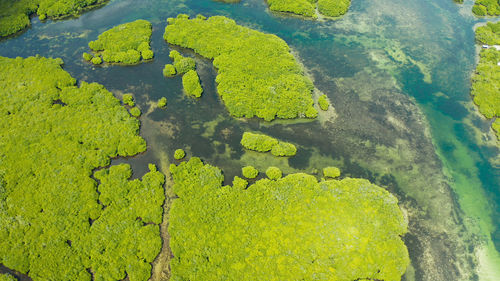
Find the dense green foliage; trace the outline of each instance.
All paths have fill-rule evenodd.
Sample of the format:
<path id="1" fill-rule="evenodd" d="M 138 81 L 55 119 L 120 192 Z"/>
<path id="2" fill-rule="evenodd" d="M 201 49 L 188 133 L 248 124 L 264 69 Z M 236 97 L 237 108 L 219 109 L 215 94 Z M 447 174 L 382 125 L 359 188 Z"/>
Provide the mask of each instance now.
<path id="1" fill-rule="evenodd" d="M 132 107 L 135 106 L 135 103 L 133 95 L 134 94 L 128 93 L 127 94 L 123 94 L 122 101 L 123 99 L 123 103 L 127 105 Z"/>
<path id="2" fill-rule="evenodd" d="M 166 64 L 163 70 L 163 75 L 166 77 L 171 77 L 175 76 L 177 72 L 176 71 L 175 67 L 171 64 Z"/>
<path id="3" fill-rule="evenodd" d="M 282 171 L 277 167 L 269 167 L 265 172 L 267 177 L 272 180 L 276 180 L 281 178 L 282 176 Z"/>
<path id="4" fill-rule="evenodd" d="M 292 144 L 287 142 L 283 142 L 276 139 L 267 135 L 248 132 L 243 132 L 242 138 L 240 142 L 244 148 L 255 151 L 262 152 L 266 152 L 270 151 L 275 156 L 294 156 L 297 151 L 296 147 Z"/>
<path id="5" fill-rule="evenodd" d="M 275 118 L 295 118 L 303 115 L 309 110 L 315 111 L 311 94 L 314 87 L 310 79 L 304 76 L 302 68 L 296 61 L 286 43 L 275 35 L 266 34 L 238 25 L 232 20 L 222 16 L 214 16 L 206 20 L 199 18 L 189 20 L 186 15 L 180 15 L 175 19 L 170 17 L 165 31 L 164 38 L 169 43 L 192 49 L 206 58 L 213 59 L 213 64 L 219 70 L 216 79 L 218 93 L 232 116 L 250 118 L 256 116 L 269 121 Z"/>
<path id="6" fill-rule="evenodd" d="M 17 279 L 13 276 L 9 274 L 0 274 L 0 281 L 17 281 Z"/>
<path id="7" fill-rule="evenodd" d="M 195 70 L 196 68 L 196 63 L 194 59 L 189 57 L 185 57 L 181 55 L 178 51 L 174 50 L 172 50 L 169 55 L 169 57 L 174 61 L 173 63 L 173 67 L 174 65 L 177 74 L 184 74 L 191 70 Z"/>
<path id="8" fill-rule="evenodd" d="M 328 100 L 326 95 L 324 94 L 318 98 L 318 104 L 321 109 L 321 110 L 325 111 L 329 109 L 330 104 Z"/>
<path id="9" fill-rule="evenodd" d="M 500 15 L 500 4 L 498 0 L 475 0 L 474 7 L 473 5 L 472 12 L 477 16 L 496 16 Z"/>
<path id="10" fill-rule="evenodd" d="M 385 190 L 362 179 L 331 180 L 318 182 L 315 177 L 301 173 L 289 175 L 277 180 L 262 179 L 244 189 L 243 183 L 235 178 L 236 186 L 222 186 L 223 176 L 220 170 L 209 165 L 204 165 L 199 158 L 192 158 L 187 162 L 183 162 L 179 166 L 171 165 L 170 169 L 174 182 L 174 191 L 178 196 L 171 205 L 169 230 L 171 248 L 174 256 L 171 262 L 171 281 L 184 280 L 199 281 L 214 280 L 381 280 L 391 281 L 400 280 L 409 262 L 408 252 L 400 237 L 407 231 L 407 224 L 397 204 L 397 199 Z"/>
<path id="11" fill-rule="evenodd" d="M 318 11 L 322 14 L 326 16 L 334 17 L 338 17 L 344 15 L 348 11 L 350 4 L 350 0 L 318 0 Z"/>
<path id="12" fill-rule="evenodd" d="M 103 62 L 101 57 L 93 57 L 91 60 L 92 64 L 97 65 L 101 64 Z"/>
<path id="13" fill-rule="evenodd" d="M 472 77 L 472 89 L 471 93 L 474 97 L 474 101 L 478 106 L 480 112 L 488 118 L 499 117 L 500 115 L 500 68 L 497 64 L 500 60 L 500 51 L 493 49 L 483 49 L 480 53 L 480 60 Z"/>
<path id="14" fill-rule="evenodd" d="M 130 114 L 135 117 L 140 117 L 142 113 L 141 112 L 139 108 L 138 107 L 134 107 L 130 109 Z"/>
<path id="15" fill-rule="evenodd" d="M 13 0 L 0 0 L 0 37 L 8 36 L 24 29 L 30 25 L 29 15 L 37 13 L 42 21 L 47 18 L 62 18 L 68 16 L 76 16 L 86 9 L 107 2 L 107 0 Z"/>
<path id="16" fill-rule="evenodd" d="M 150 40 L 152 32 L 152 27 L 151 23 L 145 20 L 136 20 L 136 21 L 119 25 L 108 30 L 99 35 L 97 40 L 89 42 L 89 47 L 96 53 L 96 57 L 101 56 L 103 61 L 111 63 L 134 64 L 141 62 L 141 57 L 145 60 L 153 58 L 153 53 L 150 46 Z"/>
<path id="17" fill-rule="evenodd" d="M 278 157 L 282 156 L 286 156 L 288 157 L 296 155 L 297 150 L 295 146 L 295 145 L 292 144 L 287 142 L 281 142 L 281 140 L 278 144 L 273 146 L 271 150 L 271 154 Z"/>
<path id="18" fill-rule="evenodd" d="M 500 51 L 495 49 L 494 47 L 487 49 L 482 49 L 480 53 L 480 58 L 474 74 L 472 76 L 472 81 L 471 94 L 473 97 L 474 103 L 478 106 L 480 113 L 484 115 L 487 118 L 500 118 L 500 66 L 497 64 L 500 63 Z M 491 45 L 500 43 L 500 23 L 488 23 L 484 26 L 478 27 L 476 31 L 476 41 L 480 44 L 487 44 Z M 500 140 L 497 128 L 495 129 L 496 125 L 493 122 L 493 128 L 497 133 L 497 138 Z"/>
<path id="19" fill-rule="evenodd" d="M 493 122 L 492 126 L 493 130 L 496 132 L 497 139 L 500 140 L 500 118 L 498 118 Z"/>
<path id="20" fill-rule="evenodd" d="M 242 168 L 242 175 L 247 178 L 252 179 L 256 178 L 258 174 L 259 173 L 257 169 L 252 166 L 246 166 Z"/>
<path id="21" fill-rule="evenodd" d="M 160 108 L 165 108 L 167 104 L 167 98 L 165 97 L 163 97 L 159 99 L 157 103 L 157 106 Z"/>
<path id="22" fill-rule="evenodd" d="M 93 57 L 93 55 L 88 53 L 84 52 L 82 56 L 84 59 L 84 60 L 88 61 L 91 61 Z"/>
<path id="23" fill-rule="evenodd" d="M 316 1 L 302 0 L 268 0 L 269 7 L 271 11 L 287 12 L 308 17 L 317 18 L 316 11 Z"/>
<path id="24" fill-rule="evenodd" d="M 495 23 L 489 22 L 488 21 L 486 25 L 478 27 L 476 30 L 475 37 L 477 42 L 481 44 L 494 45 L 500 45 L 500 21 Z"/>
<path id="25" fill-rule="evenodd" d="M 252 150 L 260 152 L 266 152 L 270 151 L 273 147 L 279 143 L 280 142 L 276 139 L 272 137 L 263 134 L 259 134 L 248 132 L 244 132 L 242 136 L 242 138 L 240 142 L 246 149 Z"/>
<path id="26" fill-rule="evenodd" d="M 269 7 L 271 11 L 287 12 L 308 17 L 317 18 L 316 9 L 320 14 L 331 17 L 337 17 L 342 15 L 346 13 L 350 5 L 350 0 L 268 0 Z"/>
<path id="27" fill-rule="evenodd" d="M 195 70 L 188 70 L 182 77 L 182 82 L 184 90 L 187 95 L 199 98 L 202 95 L 203 91 L 198 74 Z"/>
<path id="28" fill-rule="evenodd" d="M 186 155 L 184 150 L 182 149 L 179 149 L 175 150 L 174 154 L 174 158 L 177 160 L 183 159 L 185 156 Z"/>
<path id="29" fill-rule="evenodd" d="M 339 168 L 335 167 L 326 167 L 324 168 L 323 169 L 323 174 L 324 178 L 335 178 L 339 177 L 341 173 Z"/>
<path id="30" fill-rule="evenodd" d="M 146 143 L 138 134 L 139 124 L 110 92 L 97 83 L 90 84 L 83 82 L 77 88 L 75 79 L 61 69 L 62 60 L 37 57 L 11 59 L 0 57 L 0 96 L 0 263 L 7 267 L 29 275 L 33 280 L 91 280 L 90 270 L 96 280 L 122 280 L 128 275 L 129 280 L 147 280 L 150 275 L 152 262 L 161 249 L 161 240 L 158 225 L 161 221 L 164 196 L 164 177 L 152 164 L 149 172 L 140 180 L 128 181 L 132 171 L 128 165 L 115 166 L 95 172 L 96 181 L 91 177 L 93 170 L 110 164 L 110 157 L 134 155 L 146 149 Z"/>

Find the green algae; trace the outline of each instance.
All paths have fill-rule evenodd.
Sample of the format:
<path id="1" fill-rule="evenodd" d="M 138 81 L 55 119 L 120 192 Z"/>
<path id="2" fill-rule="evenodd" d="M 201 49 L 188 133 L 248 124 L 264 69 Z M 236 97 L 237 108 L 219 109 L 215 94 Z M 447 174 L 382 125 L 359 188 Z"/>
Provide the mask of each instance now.
<path id="1" fill-rule="evenodd" d="M 265 279 L 288 280 L 301 280 L 313 278 L 324 280 L 335 278 L 342 280 L 353 280 L 369 276 L 377 279 L 399 280 L 409 262 L 408 253 L 400 237 L 406 231 L 407 223 L 398 207 L 396 198 L 381 188 L 361 179 L 332 180 L 319 182 L 312 176 L 300 173 L 273 180 L 262 179 L 244 189 L 245 181 L 235 177 L 236 186 L 222 186 L 223 177 L 219 169 L 202 163 L 197 157 L 177 166 L 171 165 L 170 169 L 174 182 L 174 192 L 180 197 L 173 202 L 169 229 L 171 246 L 174 257 L 171 264 L 173 279 L 206 280 L 260 280 Z M 257 198 L 260 204 L 254 204 Z"/>

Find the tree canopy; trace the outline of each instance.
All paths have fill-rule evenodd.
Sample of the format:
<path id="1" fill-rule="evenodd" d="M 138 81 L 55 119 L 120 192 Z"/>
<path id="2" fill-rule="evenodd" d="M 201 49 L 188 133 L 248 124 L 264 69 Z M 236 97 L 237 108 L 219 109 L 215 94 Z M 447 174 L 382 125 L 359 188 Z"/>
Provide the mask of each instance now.
<path id="1" fill-rule="evenodd" d="M 477 16 L 496 16 L 500 15 L 500 3 L 496 0 L 475 0 L 474 4 L 472 8 L 472 12 Z"/>
<path id="2" fill-rule="evenodd" d="M 500 116 L 500 66 L 498 65 L 500 62 L 500 51 L 493 47 L 486 49 L 481 49 L 479 62 L 476 68 L 475 72 L 472 76 L 472 82 L 471 93 L 474 103 L 478 106 L 480 113 L 484 115 L 487 118 L 496 118 L 491 127 L 496 131 L 497 139 L 500 139 L 500 133 L 498 123 L 498 119 Z M 495 23 L 489 23 L 476 29 L 476 39 L 477 43 L 491 45 L 500 44 L 500 22 Z"/>
<path id="3" fill-rule="evenodd" d="M 131 116 L 115 97 L 101 85 L 82 82 L 78 88 L 75 79 L 61 68 L 62 60 L 39 57 L 19 58 L 12 59 L 0 57 L 0 89 L 0 192 L 0 262 L 7 267 L 29 275 L 34 280 L 91 280 L 91 272 L 96 280 L 123 280 L 127 275 L 130 280 L 147 280 L 151 272 L 151 263 L 162 248 L 158 224 L 162 220 L 163 189 L 164 177 L 153 164 L 142 179 L 129 180 L 132 172 L 129 166 L 124 164 L 99 170 L 93 174 L 94 169 L 110 165 L 110 157 L 134 155 L 146 150 L 146 142 L 138 135 L 139 121 Z"/>
<path id="4" fill-rule="evenodd" d="M 86 9 L 106 3 L 109 0 L 18 0 L 14 1 L 10 0 L 0 0 L 0 38 L 16 33 L 24 29 L 30 25 L 30 20 L 29 15 L 37 13 L 42 21 L 47 18 L 57 19 L 61 18 L 78 15 Z"/>
<path id="5" fill-rule="evenodd" d="M 315 115 L 310 111 L 318 112 L 313 108 L 312 91 L 314 87 L 310 79 L 305 76 L 301 67 L 290 52 L 288 45 L 281 39 L 275 35 L 262 33 L 236 24 L 234 20 L 221 16 L 216 16 L 205 19 L 201 16 L 191 20 L 185 15 L 180 14 L 177 18 L 169 18 L 163 38 L 169 43 L 192 49 L 199 54 L 213 60 L 213 64 L 219 70 L 216 79 L 218 92 L 229 112 L 232 116 L 250 118 L 256 116 L 269 121 L 277 118 L 289 118 L 304 117 L 309 110 L 308 118 Z"/>
<path id="6" fill-rule="evenodd" d="M 400 236 L 407 232 L 407 224 L 394 196 L 385 190 L 362 179 L 331 180 L 318 182 L 315 177 L 301 173 L 293 174 L 275 180 L 261 179 L 246 188 L 246 182 L 235 177 L 234 186 L 222 186 L 223 174 L 218 168 L 205 164 L 195 156 L 188 161 L 170 167 L 174 182 L 173 190 L 180 197 L 173 201 L 170 213 L 170 245 L 174 256 L 171 262 L 171 280 L 338 280 L 399 280 L 409 264 L 408 252 Z"/>
<path id="7" fill-rule="evenodd" d="M 153 53 L 150 46 L 150 40 L 152 33 L 152 27 L 151 23 L 145 20 L 136 20 L 136 21 L 119 25 L 108 30 L 99 35 L 97 40 L 89 42 L 89 46 L 94 52 L 97 57 L 101 57 L 104 62 L 128 64 L 135 64 L 140 63 L 141 59 L 146 60 L 153 58 Z"/>
<path id="8" fill-rule="evenodd" d="M 243 132 L 242 138 L 240 142 L 244 148 L 255 151 L 260 152 L 266 152 L 270 151 L 272 155 L 277 156 L 294 156 L 297 151 L 296 147 L 292 144 L 287 142 L 280 141 L 275 138 L 263 134 L 248 132 Z"/>

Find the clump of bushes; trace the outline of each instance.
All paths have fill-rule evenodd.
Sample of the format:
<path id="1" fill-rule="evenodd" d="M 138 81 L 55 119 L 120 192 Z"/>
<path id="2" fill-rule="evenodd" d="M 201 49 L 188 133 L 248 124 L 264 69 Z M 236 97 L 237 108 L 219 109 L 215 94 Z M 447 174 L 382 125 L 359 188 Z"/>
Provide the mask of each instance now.
<path id="1" fill-rule="evenodd" d="M 166 77 L 172 77 L 176 75 L 177 73 L 175 67 L 171 64 L 166 64 L 163 70 L 163 75 Z"/>
<path id="2" fill-rule="evenodd" d="M 196 71 L 194 70 L 189 70 L 188 72 L 183 75 L 182 80 L 183 87 L 186 94 L 197 98 L 201 97 L 203 90 L 201 86 L 200 80 Z"/>
<path id="3" fill-rule="evenodd" d="M 84 52 L 82 56 L 84 59 L 84 60 L 88 61 L 91 61 L 93 57 L 93 55 L 88 53 Z"/>
<path id="4" fill-rule="evenodd" d="M 346 13 L 350 5 L 350 0 L 268 0 L 267 2 L 269 5 L 270 10 L 275 11 L 291 13 L 307 17 L 317 18 L 316 11 L 323 15 L 330 17 L 338 17 Z"/>
<path id="5" fill-rule="evenodd" d="M 243 176 L 249 179 L 253 179 L 257 177 L 258 173 L 259 173 L 257 169 L 252 166 L 246 166 L 242 168 L 242 172 Z"/>
<path id="6" fill-rule="evenodd" d="M 128 94 L 123 94 L 122 101 L 123 99 L 123 103 L 129 106 L 134 107 L 135 105 L 135 103 L 133 95 L 130 93 L 126 93 Z"/>
<path id="7" fill-rule="evenodd" d="M 286 156 L 288 157 L 296 155 L 297 150 L 295 146 L 295 145 L 292 144 L 287 142 L 279 142 L 278 144 L 273 146 L 271 150 L 271 154 L 275 156 Z"/>
<path id="8" fill-rule="evenodd" d="M 324 168 L 323 169 L 323 177 L 326 178 L 335 178 L 339 177 L 341 173 L 339 168 L 335 167 L 326 167 Z"/>
<path id="9" fill-rule="evenodd" d="M 242 136 L 242 138 L 240 142 L 246 149 L 252 150 L 260 152 L 266 152 L 270 151 L 273 147 L 274 146 L 278 144 L 279 142 L 278 140 L 272 137 L 263 134 L 259 134 L 248 132 L 244 132 Z"/>
<path id="10" fill-rule="evenodd" d="M 166 97 L 162 97 L 157 103 L 157 106 L 160 108 L 165 108 L 167 104 L 167 99 Z"/>
<path id="11" fill-rule="evenodd" d="M 185 151 L 182 149 L 178 149 L 176 150 L 175 150 L 174 154 L 174 158 L 177 160 L 183 159 L 185 156 Z"/>
<path id="12" fill-rule="evenodd" d="M 102 61 L 101 57 L 93 57 L 91 60 L 92 64 L 97 65 L 101 64 L 102 62 Z"/>
<path id="13" fill-rule="evenodd" d="M 275 156 L 294 156 L 297 151 L 296 147 L 292 144 L 287 142 L 283 142 L 278 140 L 274 138 L 263 134 L 259 134 L 248 132 L 243 132 L 242 138 L 240 142 L 244 148 L 260 152 L 266 152 L 270 151 Z"/>
<path id="14" fill-rule="evenodd" d="M 189 57 L 185 57 L 181 55 L 178 51 L 174 50 L 172 50 L 169 55 L 169 57 L 174 61 L 173 63 L 173 67 L 174 65 L 177 74 L 184 74 L 191 70 L 195 70 L 196 68 L 196 63 L 194 59 Z"/>
<path id="15" fill-rule="evenodd" d="M 95 53 L 95 58 L 100 57 L 103 61 L 111 63 L 132 64 L 140 63 L 141 59 L 146 60 L 152 59 L 154 54 L 150 46 L 150 40 L 152 32 L 152 27 L 151 23 L 145 20 L 136 20 L 136 21 L 119 25 L 108 30 L 99 35 L 97 40 L 89 42 L 89 46 Z"/>
<path id="16" fill-rule="evenodd" d="M 318 98 L 318 104 L 321 109 L 321 110 L 325 111 L 329 109 L 330 104 L 326 95 L 324 94 Z"/>
<path id="17" fill-rule="evenodd" d="M 220 169 L 203 163 L 199 158 L 193 157 L 189 161 L 169 167 L 174 182 L 173 190 L 177 197 L 171 206 L 169 221 L 170 246 L 175 257 L 171 262 L 171 279 L 176 280 L 195 280 L 199 275 L 204 280 L 226 280 L 229 275 L 231 280 L 259 280 L 363 280 L 368 276 L 374 280 L 400 280 L 410 262 L 408 252 L 401 238 L 407 231 L 407 225 L 396 198 L 384 189 L 362 179 L 331 180 L 318 182 L 316 177 L 303 173 L 291 174 L 281 178 L 274 176 L 274 180 L 265 178 L 247 186 L 247 182 L 237 177 L 233 181 L 233 186 L 223 186 L 224 177 Z"/>
<path id="18" fill-rule="evenodd" d="M 248 186 L 248 181 L 237 176 L 235 176 L 232 183 L 233 187 L 234 188 L 243 190 L 244 189 Z"/>
<path id="19" fill-rule="evenodd" d="M 202 18 L 190 19 L 185 15 L 181 15 L 176 18 L 170 18 L 164 34 L 164 39 L 169 43 L 192 49 L 199 54 L 209 59 L 213 59 L 213 64 L 219 70 L 216 79 L 218 92 L 229 112 L 232 116 L 251 118 L 255 116 L 270 121 L 276 118 L 296 118 L 306 116 L 313 119 L 317 113 L 313 107 L 312 92 L 314 87 L 310 79 L 305 76 L 302 68 L 292 55 L 286 42 L 274 35 L 263 33 L 238 25 L 232 20 L 222 16 L 214 16 L 205 20 Z"/>
<path id="20" fill-rule="evenodd" d="M 265 172 L 267 177 L 272 180 L 276 180 L 282 177 L 282 172 L 279 168 L 275 167 L 269 167 Z"/>
<path id="21" fill-rule="evenodd" d="M 138 107 L 134 107 L 130 109 L 130 114 L 135 117 L 139 117 L 141 116 L 141 112 L 139 108 Z"/>

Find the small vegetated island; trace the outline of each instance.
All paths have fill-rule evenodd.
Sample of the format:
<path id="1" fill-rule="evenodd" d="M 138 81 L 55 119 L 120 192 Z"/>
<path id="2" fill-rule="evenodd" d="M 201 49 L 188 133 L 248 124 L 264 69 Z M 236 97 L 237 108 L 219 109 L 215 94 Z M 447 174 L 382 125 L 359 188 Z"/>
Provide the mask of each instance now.
<path id="1" fill-rule="evenodd" d="M 216 79 L 218 92 L 229 112 L 232 116 L 250 118 L 255 116 L 270 121 L 276 118 L 291 118 L 302 117 L 315 118 L 318 114 L 313 105 L 312 92 L 314 87 L 310 79 L 305 76 L 302 68 L 293 57 L 287 44 L 281 39 L 275 35 L 262 33 L 236 24 L 234 20 L 221 16 L 216 16 L 206 19 L 201 16 L 190 20 L 187 15 L 180 15 L 176 18 L 170 18 L 163 37 L 168 43 L 192 49 L 199 54 L 209 59 L 213 59 L 213 65 L 219 70 Z"/>
<path id="2" fill-rule="evenodd" d="M 179 197 L 172 202 L 170 214 L 170 244 L 173 254 L 171 262 L 171 280 L 363 280 L 379 280 L 392 281 L 399 280 L 409 264 L 408 252 L 400 236 L 407 232 L 407 224 L 394 196 L 385 190 L 363 179 L 330 180 L 318 182 L 314 176 L 298 173 L 281 177 L 281 171 L 276 168 L 280 175 L 266 171 L 273 180 L 264 177 L 248 187 L 245 180 L 235 177 L 233 186 L 222 186 L 224 177 L 218 168 L 203 163 L 199 158 L 194 157 L 187 161 L 170 167 L 174 182 L 173 190 Z"/>
<path id="3" fill-rule="evenodd" d="M 307 17 L 313 18 L 317 18 L 319 14 L 328 17 L 338 17 L 344 15 L 348 11 L 350 4 L 351 0 L 265 0 L 268 4 L 271 11 L 290 13 Z M 240 2 L 240 0 L 214 0 L 229 3 L 233 3 Z"/>
<path id="4" fill-rule="evenodd" d="M 480 59 L 472 78 L 472 85 L 471 92 L 474 102 L 478 106 L 480 113 L 489 119 L 494 117 L 494 121 L 492 127 L 496 133 L 498 139 L 500 140 L 500 52 L 500 22 L 494 23 L 489 22 L 484 26 L 476 28 L 476 41 L 481 44 L 488 45 L 488 48 L 481 49 L 480 54 Z"/>
<path id="5" fill-rule="evenodd" d="M 70 16 L 75 16 L 90 8 L 105 4 L 109 0 L 0 0 L 0 38 L 17 33 L 30 25 L 30 20 L 29 16 L 36 13 L 39 17 L 41 21 L 47 18 L 58 19 Z"/>
<path id="6" fill-rule="evenodd" d="M 348 11 L 350 4 L 351 0 L 267 0 L 267 2 L 271 11 L 285 12 L 313 18 L 317 18 L 318 14 L 329 17 L 338 17 L 344 15 Z"/>
<path id="7" fill-rule="evenodd" d="M 253 133 L 245 131 L 240 142 L 244 148 L 255 151 L 260 152 L 268 152 L 270 151 L 272 155 L 277 156 L 294 156 L 297 151 L 296 147 L 292 144 L 287 142 L 280 141 L 275 138 L 262 134 Z"/>
<path id="8" fill-rule="evenodd" d="M 151 23 L 145 20 L 136 20 L 136 21 L 119 25 L 108 30 L 99 35 L 97 40 L 89 42 L 89 46 L 94 52 L 94 54 L 83 53 L 83 58 L 95 64 L 100 64 L 102 61 L 110 63 L 132 64 L 136 64 L 144 60 L 148 60 L 153 58 L 154 54 L 150 46 L 150 40 L 152 33 L 152 27 Z"/>
<path id="9" fill-rule="evenodd" d="M 151 263 L 160 251 L 162 243 L 158 224 L 162 222 L 162 204 L 164 200 L 164 176 L 151 164 L 142 179 L 129 180 L 132 173 L 129 165 L 123 164 L 94 171 L 97 167 L 104 167 L 110 164 L 110 157 L 129 156 L 145 151 L 146 141 L 138 135 L 139 121 L 131 116 L 115 97 L 101 85 L 82 82 L 78 88 L 75 80 L 60 67 L 62 60 L 39 57 L 19 58 L 12 59 L 0 57 L 0 89 L 0 196 L 0 263 L 11 269 L 27 274 L 34 280 L 120 280 L 126 279 L 146 281 L 151 275 Z"/>

